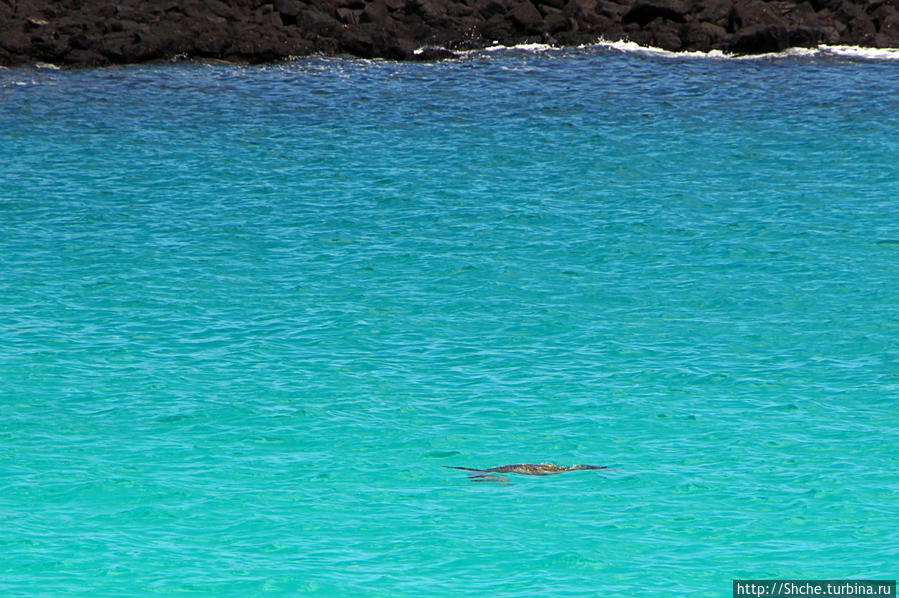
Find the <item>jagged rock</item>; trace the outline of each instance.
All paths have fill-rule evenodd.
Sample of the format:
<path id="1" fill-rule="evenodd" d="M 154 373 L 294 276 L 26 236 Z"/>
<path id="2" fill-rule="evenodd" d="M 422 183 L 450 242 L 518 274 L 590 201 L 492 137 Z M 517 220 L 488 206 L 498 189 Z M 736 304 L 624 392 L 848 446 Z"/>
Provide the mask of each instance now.
<path id="1" fill-rule="evenodd" d="M 882 22 L 879 29 L 879 34 L 884 36 L 885 39 L 899 41 L 899 10 L 886 17 Z"/>
<path id="2" fill-rule="evenodd" d="M 355 25 L 360 23 L 361 11 L 347 8 L 337 8 L 338 19 L 344 24 Z"/>
<path id="3" fill-rule="evenodd" d="M 632 8 L 625 13 L 622 18 L 622 24 L 636 23 L 643 28 L 656 19 L 663 19 L 678 23 L 684 23 L 686 19 L 685 15 L 686 11 L 685 6 L 679 3 L 672 2 L 650 1 L 641 0 L 634 4 Z"/>
<path id="4" fill-rule="evenodd" d="M 726 49 L 732 53 L 745 54 L 757 54 L 779 52 L 789 47 L 790 38 L 787 29 L 780 25 L 756 25 L 748 28 L 736 34 Z"/>
<path id="5" fill-rule="evenodd" d="M 857 18 L 865 19 L 865 10 L 860 6 L 849 2 L 845 2 L 836 9 L 832 11 L 834 17 L 842 22 L 848 23 Z"/>
<path id="6" fill-rule="evenodd" d="M 285 25 L 291 25 L 296 24 L 298 18 L 307 6 L 298 0 L 274 0 L 274 8 L 281 17 L 282 21 Z"/>
<path id="7" fill-rule="evenodd" d="M 873 23 L 869 20 L 862 17 L 856 17 L 849 22 L 848 33 L 843 37 L 850 45 L 872 45 L 877 31 Z"/>
<path id="8" fill-rule="evenodd" d="M 789 30 L 789 47 L 815 47 L 822 43 L 827 43 L 831 41 L 828 36 L 828 32 L 824 30 L 802 26 Z"/>
<path id="9" fill-rule="evenodd" d="M 843 0 L 809 0 L 812 6 L 817 13 L 823 10 L 827 10 L 831 12 L 837 11 L 842 4 L 843 4 Z"/>
<path id="10" fill-rule="evenodd" d="M 544 16 L 543 20 L 546 32 L 553 34 L 568 30 L 570 26 L 570 19 L 565 15 L 561 9 L 551 7 L 543 5 L 540 8 Z"/>
<path id="11" fill-rule="evenodd" d="M 899 13 L 899 3 L 893 1 L 891 2 L 883 1 L 874 2 L 869 5 L 866 11 L 879 27 L 883 19 L 891 15 Z"/>
<path id="12" fill-rule="evenodd" d="M 511 22 L 502 15 L 496 15 L 483 24 L 481 29 L 483 33 L 483 37 L 490 42 L 500 42 L 504 40 L 509 40 L 514 38 L 515 30 Z"/>
<path id="13" fill-rule="evenodd" d="M 723 26 L 708 22 L 694 22 L 683 24 L 680 31 L 680 35 L 684 50 L 707 52 L 718 46 L 721 41 L 727 36 L 726 30 Z"/>
<path id="14" fill-rule="evenodd" d="M 38 61 L 80 66 L 164 59 L 180 55 L 257 62 L 313 53 L 350 53 L 362 56 L 420 60 L 415 47 L 478 48 L 497 42 L 509 44 L 538 40 L 551 43 L 575 44 L 627 38 L 637 42 L 669 49 L 707 50 L 716 49 L 745 53 L 780 51 L 789 45 L 812 46 L 822 43 L 899 47 L 899 10 L 895 0 L 163 0 L 155 3 L 142 0 L 0 0 L 0 65 L 28 64 Z M 440 59 L 452 56 L 429 49 L 425 56 Z"/>
<path id="15" fill-rule="evenodd" d="M 597 3 L 593 0 L 569 0 L 563 9 L 563 14 L 572 19 L 578 24 L 579 28 L 585 29 L 596 25 L 599 21 L 596 11 Z"/>
<path id="16" fill-rule="evenodd" d="M 414 13 L 421 15 L 425 19 L 437 19 L 447 15 L 447 8 L 445 3 L 435 0 L 407 0 L 405 10 Z"/>
<path id="17" fill-rule="evenodd" d="M 204 0 L 203 3 L 206 8 L 213 14 L 232 22 L 240 20 L 240 13 L 230 6 L 220 0 Z M 278 0 L 283 2 L 285 0 Z"/>
<path id="18" fill-rule="evenodd" d="M 361 13 L 359 19 L 359 23 L 385 23 L 390 17 L 390 11 L 385 0 L 375 0 L 369 3 Z"/>
<path id="19" fill-rule="evenodd" d="M 367 58 L 371 58 L 375 56 L 375 49 L 373 40 L 367 31 L 361 27 L 352 27 L 342 31 L 339 39 L 340 47 L 344 52 L 358 56 Z"/>
<path id="20" fill-rule="evenodd" d="M 337 37 L 343 28 L 340 22 L 326 14 L 316 9 L 310 8 L 306 8 L 298 17 L 296 25 L 306 33 L 316 36 L 332 38 Z"/>
<path id="21" fill-rule="evenodd" d="M 739 32 L 756 34 L 760 26 L 769 25 L 785 27 L 786 23 L 780 14 L 770 3 L 759 0 L 738 0 L 734 4 L 729 19 L 729 30 L 733 32 Z"/>
<path id="22" fill-rule="evenodd" d="M 566 3 L 566 0 L 540 0 L 537 4 L 542 13 L 545 7 L 556 9 L 563 9 Z"/>
<path id="23" fill-rule="evenodd" d="M 457 4 L 451 4 L 447 9 L 447 14 L 454 17 L 470 17 L 474 15 L 475 11 L 474 7 L 470 6 L 466 4 L 459 3 Z"/>
<path id="24" fill-rule="evenodd" d="M 674 21 L 664 18 L 657 18 L 647 24 L 646 30 L 650 35 L 649 45 L 671 51 L 678 51 L 682 49 L 683 43 L 680 34 L 680 24 Z"/>
<path id="25" fill-rule="evenodd" d="M 24 55 L 28 53 L 31 43 L 30 37 L 23 31 L 8 31 L 0 39 L 0 48 L 5 49 L 8 57 Z M 10 64 L 12 63 L 10 59 Z"/>
<path id="26" fill-rule="evenodd" d="M 604 1 L 599 3 L 596 7 L 595 11 L 598 16 L 608 19 L 616 23 L 620 23 L 622 16 L 628 11 L 630 6 L 616 2 L 608 2 Z"/>
<path id="27" fill-rule="evenodd" d="M 526 0 L 517 6 L 509 13 L 509 17 L 517 30 L 527 34 L 539 33 L 542 29 L 543 21 L 543 17 L 534 5 L 530 1 Z"/>
<path id="28" fill-rule="evenodd" d="M 510 10 L 510 6 L 508 0 L 487 0 L 479 9 L 478 11 L 482 18 L 488 21 L 498 16 L 504 15 Z"/>
<path id="29" fill-rule="evenodd" d="M 800 25 L 818 21 L 816 12 L 808 1 L 804 1 L 799 4 L 789 7 L 785 16 L 788 21 L 795 24 Z"/>
<path id="30" fill-rule="evenodd" d="M 733 4 L 732 0 L 702 0 L 693 7 L 696 9 L 695 16 L 696 20 L 703 22 L 709 22 L 723 27 L 727 27 Z"/>

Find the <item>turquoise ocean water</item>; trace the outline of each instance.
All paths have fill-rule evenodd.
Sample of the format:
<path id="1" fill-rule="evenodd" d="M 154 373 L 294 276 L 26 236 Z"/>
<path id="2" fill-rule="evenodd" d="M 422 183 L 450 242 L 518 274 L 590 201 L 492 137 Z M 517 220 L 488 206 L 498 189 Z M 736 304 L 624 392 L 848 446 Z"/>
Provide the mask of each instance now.
<path id="1" fill-rule="evenodd" d="M 185 63 L 68 72 L 46 69 L 0 71 L 0 596 L 729 596 L 734 578 L 897 578 L 899 556 L 899 61 L 817 55 L 741 60 L 668 56 L 598 47 L 575 50 L 490 52 L 436 65 L 315 58 L 259 68 Z M 540 461 L 605 464 L 615 468 L 479 484 L 445 465 L 477 467 Z"/>

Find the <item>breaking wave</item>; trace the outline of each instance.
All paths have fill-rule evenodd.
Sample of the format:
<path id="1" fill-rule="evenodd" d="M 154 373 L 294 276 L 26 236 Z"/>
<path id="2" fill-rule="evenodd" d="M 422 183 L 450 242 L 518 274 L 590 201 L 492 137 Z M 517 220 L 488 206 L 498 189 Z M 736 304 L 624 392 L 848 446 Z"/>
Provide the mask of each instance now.
<path id="1" fill-rule="evenodd" d="M 757 61 L 787 58 L 826 58 L 871 61 L 892 61 L 899 60 L 899 48 L 875 48 L 855 46 L 829 45 L 821 45 L 815 48 L 790 48 L 782 52 L 751 55 L 736 55 L 717 50 L 707 52 L 693 51 L 676 52 L 648 46 L 643 46 L 631 41 L 610 41 L 600 40 L 594 43 L 577 46 L 578 50 L 605 49 L 617 52 L 659 57 Z M 497 44 L 478 50 L 455 52 L 465 56 L 474 56 L 500 52 L 520 52 L 541 53 L 566 50 L 570 48 L 540 43 L 529 43 L 511 46 Z"/>

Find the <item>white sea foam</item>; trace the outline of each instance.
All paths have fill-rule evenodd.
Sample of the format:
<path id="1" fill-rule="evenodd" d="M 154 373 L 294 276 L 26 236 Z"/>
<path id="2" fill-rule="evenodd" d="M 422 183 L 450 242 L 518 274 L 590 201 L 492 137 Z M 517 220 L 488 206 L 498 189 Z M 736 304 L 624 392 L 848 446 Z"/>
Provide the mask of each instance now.
<path id="1" fill-rule="evenodd" d="M 559 49 L 558 47 L 541 43 L 534 43 L 520 44 L 512 46 L 506 46 L 494 41 L 494 45 L 484 48 L 482 51 L 490 52 L 506 50 L 514 50 L 538 53 Z"/>
<path id="2" fill-rule="evenodd" d="M 854 46 L 838 46 L 822 45 L 815 48 L 790 48 L 782 52 L 750 55 L 736 55 L 717 50 L 706 52 L 695 51 L 677 52 L 649 46 L 643 46 L 631 41 L 606 41 L 601 39 L 595 43 L 580 45 L 577 49 L 604 48 L 619 52 L 659 57 L 729 60 L 767 60 L 787 58 L 798 58 L 828 57 L 861 60 L 899 60 L 899 48 L 873 48 Z M 551 51 L 562 51 L 566 48 L 540 43 L 533 43 L 508 46 L 494 43 L 494 45 L 478 50 L 453 52 L 463 55 L 474 55 L 486 52 L 509 51 L 518 51 L 540 53 Z"/>
<path id="3" fill-rule="evenodd" d="M 805 48 L 799 47 L 789 48 L 781 52 L 750 55 L 736 55 L 717 50 L 706 52 L 691 51 L 685 52 L 674 52 L 658 48 L 644 46 L 628 41 L 620 41 L 608 42 L 602 40 L 594 44 L 579 46 L 581 48 L 602 47 L 628 53 L 677 58 L 697 58 L 735 60 L 767 60 L 784 58 L 807 57 L 832 57 L 869 60 L 899 60 L 899 48 L 873 48 L 854 46 L 835 46 L 821 45 L 815 48 Z"/>
<path id="4" fill-rule="evenodd" d="M 875 60 L 899 60 L 899 48 L 872 48 L 853 46 L 832 46 L 822 45 L 817 49 L 826 55 Z"/>
<path id="5" fill-rule="evenodd" d="M 536 53 L 564 49 L 561 47 L 538 43 L 532 43 L 513 45 L 503 45 L 494 40 L 493 45 L 478 49 L 472 50 L 462 50 L 456 49 L 450 50 L 455 54 L 463 56 L 502 51 L 520 51 Z M 413 53 L 415 55 L 421 55 L 425 50 L 434 49 L 443 50 L 447 48 L 431 46 L 417 48 Z"/>
<path id="6" fill-rule="evenodd" d="M 712 58 L 727 59 L 734 57 L 719 50 L 713 50 L 709 52 L 674 52 L 655 47 L 638 45 L 636 42 L 622 40 L 609 42 L 604 40 L 601 40 L 595 43 L 582 45 L 578 47 L 582 49 L 597 48 L 606 48 L 625 53 L 632 53 L 650 56 L 671 57 L 679 57 Z"/>
<path id="7" fill-rule="evenodd" d="M 581 48 L 602 47 L 625 53 L 632 53 L 658 57 L 733 60 L 767 60 L 780 58 L 801 57 L 810 57 L 820 55 L 819 48 L 788 48 L 784 52 L 744 55 L 731 54 L 720 50 L 712 50 L 707 52 L 699 51 L 689 51 L 677 52 L 655 47 L 643 46 L 631 41 L 617 41 L 611 42 L 601 41 L 594 44 L 578 46 Z"/>

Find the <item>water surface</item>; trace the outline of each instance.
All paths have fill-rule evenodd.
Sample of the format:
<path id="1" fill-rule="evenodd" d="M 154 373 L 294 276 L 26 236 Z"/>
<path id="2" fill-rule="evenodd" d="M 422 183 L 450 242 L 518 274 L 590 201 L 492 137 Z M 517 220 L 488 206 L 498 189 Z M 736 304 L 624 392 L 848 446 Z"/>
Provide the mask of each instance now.
<path id="1" fill-rule="evenodd" d="M 180 63 L 80 71 L 0 70 L 0 591 L 5 596 L 586 596 L 729 596 L 733 578 L 896 578 L 897 546 L 899 340 L 899 72 L 895 61 L 796 56 L 745 61 L 663 56 L 592 48 L 549 52 L 490 52 L 436 65 L 313 58 L 281 65 L 248 67 Z M 445 465 L 477 467 L 539 461 L 608 464 L 618 472 L 585 471 L 541 478 L 511 476 L 512 484 L 475 483 Z"/>

